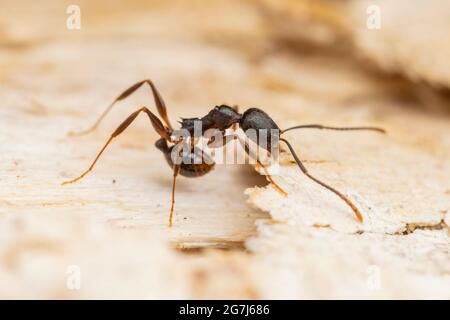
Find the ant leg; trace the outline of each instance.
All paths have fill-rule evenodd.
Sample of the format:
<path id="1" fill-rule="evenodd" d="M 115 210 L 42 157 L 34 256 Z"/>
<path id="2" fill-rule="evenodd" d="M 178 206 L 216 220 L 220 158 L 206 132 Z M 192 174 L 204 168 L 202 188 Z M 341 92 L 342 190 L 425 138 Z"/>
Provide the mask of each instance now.
<path id="1" fill-rule="evenodd" d="M 286 140 L 280 137 L 280 141 L 282 141 L 287 145 L 297 164 L 301 170 L 307 177 L 334 193 L 342 199 L 353 211 L 359 222 L 362 223 L 363 219 L 362 215 L 358 209 L 348 198 L 338 191 L 332 187 L 319 180 L 311 175 L 309 173 L 300 160 L 294 150 L 290 143 Z"/>
<path id="2" fill-rule="evenodd" d="M 382 128 L 376 127 L 333 127 L 325 126 L 317 124 L 313 124 L 309 125 L 302 125 L 291 127 L 281 131 L 281 133 L 284 133 L 291 130 L 297 129 L 310 128 L 319 129 L 334 130 L 343 131 L 358 130 L 377 131 L 381 133 L 386 133 L 386 130 Z"/>
<path id="3" fill-rule="evenodd" d="M 275 182 L 265 166 L 261 162 L 258 158 L 256 154 L 251 150 L 247 142 L 240 137 L 236 134 L 224 135 L 221 141 L 210 140 L 207 145 L 213 148 L 221 147 L 225 145 L 229 142 L 233 140 L 238 139 L 241 145 L 249 156 L 256 161 L 257 166 L 262 167 L 265 173 L 267 180 L 273 185 L 276 190 L 284 196 L 288 195 L 286 191 L 285 191 Z"/>
<path id="4" fill-rule="evenodd" d="M 88 174 L 92 170 L 102 154 L 106 149 L 113 139 L 122 133 L 136 118 L 141 112 L 147 113 L 154 128 L 160 135 L 162 137 L 168 140 L 170 139 L 170 132 L 161 122 L 150 110 L 144 107 L 132 113 L 125 121 L 123 121 L 120 125 L 112 134 L 106 143 L 98 154 L 93 162 L 89 168 L 81 175 L 75 179 L 64 182 L 63 185 L 73 183 L 78 181 Z"/>
<path id="5" fill-rule="evenodd" d="M 265 175 L 270 183 L 274 186 L 276 190 L 284 196 L 286 196 L 289 194 L 281 188 L 273 179 L 271 175 L 269 173 L 266 167 L 258 160 L 257 161 L 257 165 L 263 168 Z"/>
<path id="6" fill-rule="evenodd" d="M 180 165 L 174 165 L 173 177 L 172 192 L 172 201 L 169 218 L 169 227 L 172 227 L 173 224 L 172 223 L 173 214 L 175 202 L 175 195 L 176 179 L 178 174 L 180 170 Z"/>
<path id="7" fill-rule="evenodd" d="M 276 190 L 284 196 L 286 196 L 289 194 L 285 191 L 275 182 L 265 166 L 261 162 L 253 151 L 251 151 L 250 147 L 247 142 L 240 137 L 238 137 L 238 139 L 241 145 L 249 156 L 256 160 L 258 166 L 262 167 L 264 171 L 266 177 L 269 182 L 274 186 Z"/>
<path id="8" fill-rule="evenodd" d="M 155 103 L 158 111 L 167 126 L 170 130 L 174 130 L 169 120 L 167 115 L 167 111 L 165 103 L 157 89 L 151 80 L 148 79 L 138 82 L 127 89 L 123 92 L 112 102 L 91 127 L 85 130 L 78 133 L 71 133 L 71 135 L 83 135 L 94 131 L 105 117 L 111 110 L 117 102 L 126 98 L 139 89 L 142 85 L 146 83 L 150 86 Z"/>

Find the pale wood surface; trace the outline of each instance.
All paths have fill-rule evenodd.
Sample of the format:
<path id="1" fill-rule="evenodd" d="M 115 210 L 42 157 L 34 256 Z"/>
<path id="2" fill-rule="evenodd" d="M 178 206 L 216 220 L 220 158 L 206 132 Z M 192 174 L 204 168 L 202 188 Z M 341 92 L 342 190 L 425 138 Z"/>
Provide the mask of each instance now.
<path id="1" fill-rule="evenodd" d="M 83 29 L 70 32 L 65 29 L 65 8 L 55 2 L 28 7 L 16 2 L 6 3 L 1 15 L 3 39 L 0 64 L 0 164 L 0 297 L 85 298 L 139 297 L 144 298 L 431 298 L 449 298 L 450 276 L 449 218 L 450 196 L 450 125 L 448 117 L 424 111 L 421 100 L 409 99 L 417 87 L 406 80 L 375 73 L 346 53 L 322 51 L 318 48 L 298 49 L 266 35 L 267 18 L 253 2 L 193 2 L 197 12 L 178 2 L 135 3 L 105 7 L 82 2 Z M 157 138 L 144 116 L 114 143 L 91 174 L 77 184 L 63 187 L 59 183 L 82 172 L 121 120 L 143 104 L 154 107 L 146 88 L 116 108 L 96 133 L 78 138 L 67 137 L 68 131 L 86 128 L 120 91 L 141 78 L 153 78 L 165 99 L 173 123 L 180 117 L 202 116 L 212 107 L 222 103 L 239 104 L 242 109 L 257 106 L 270 113 L 281 127 L 302 123 L 321 123 L 331 125 L 377 125 L 385 127 L 390 134 L 295 131 L 287 135 L 313 174 L 349 195 L 362 211 L 366 221 L 359 225 L 350 211 L 337 197 L 304 178 L 288 154 L 283 154 L 280 175 L 275 178 L 290 194 L 284 199 L 249 166 L 218 166 L 213 173 L 200 179 L 179 179 L 174 227 L 167 228 L 172 173 L 159 152 L 152 146 Z M 68 290 L 66 269 L 71 265 L 81 266 L 82 290 Z M 247 250 L 204 249 L 190 254 L 176 252 L 173 247 L 221 247 Z M 379 288 L 369 285 L 374 269 L 379 276 Z M 48 17 L 48 21 L 31 19 L 38 13 Z"/>

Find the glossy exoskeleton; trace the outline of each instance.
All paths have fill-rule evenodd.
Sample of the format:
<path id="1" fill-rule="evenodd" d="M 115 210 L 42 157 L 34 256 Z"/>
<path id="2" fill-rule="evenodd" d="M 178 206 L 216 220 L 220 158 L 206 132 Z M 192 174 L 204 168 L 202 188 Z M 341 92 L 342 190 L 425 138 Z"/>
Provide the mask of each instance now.
<path id="1" fill-rule="evenodd" d="M 287 140 L 283 138 L 282 134 L 290 130 L 306 128 L 337 130 L 370 130 L 385 133 L 384 129 L 373 127 L 332 127 L 314 124 L 310 125 L 300 125 L 281 130 L 271 117 L 261 109 L 255 108 L 248 109 L 241 114 L 236 108 L 225 105 L 216 106 L 203 117 L 184 119 L 180 121 L 181 129 L 189 133 L 187 139 L 174 134 L 175 131 L 169 120 L 165 104 L 160 94 L 151 80 L 144 80 L 135 84 L 126 90 L 113 101 L 91 128 L 78 134 L 82 134 L 94 131 L 106 115 L 117 102 L 124 99 L 145 84 L 150 86 L 158 112 L 163 122 L 146 107 L 141 108 L 133 113 L 126 119 L 119 126 L 112 134 L 91 165 L 82 175 L 77 178 L 63 183 L 68 184 L 78 181 L 91 171 L 100 157 L 112 140 L 123 132 L 136 118 L 142 112 L 147 114 L 154 128 L 161 138 L 156 141 L 155 145 L 163 154 L 168 164 L 173 170 L 172 201 L 169 218 L 169 226 L 172 226 L 172 221 L 175 199 L 175 187 L 177 175 L 188 177 L 200 177 L 211 171 L 215 164 L 211 156 L 196 145 L 196 123 L 200 124 L 200 135 L 204 137 L 209 130 L 222 132 L 223 141 L 216 141 L 209 136 L 208 145 L 214 147 L 222 146 L 235 138 L 240 142 L 246 153 L 256 161 L 257 165 L 264 169 L 267 178 L 280 193 L 287 196 L 286 192 L 272 179 L 265 166 L 250 149 L 248 142 L 234 133 L 226 135 L 226 130 L 232 128 L 234 132 L 239 126 L 246 134 L 250 129 L 257 134 L 247 136 L 261 147 L 260 132 L 266 131 L 265 139 L 268 143 L 262 146 L 270 153 L 275 146 L 270 141 L 282 141 L 288 148 L 301 171 L 310 179 L 339 196 L 353 211 L 358 221 L 363 222 L 362 215 L 356 206 L 344 195 L 334 188 L 314 177 L 308 172 L 292 146 Z M 174 148 L 181 146 L 187 147 L 181 144 L 188 144 L 186 152 L 174 152 Z M 186 148 L 179 148 L 184 151 Z"/>

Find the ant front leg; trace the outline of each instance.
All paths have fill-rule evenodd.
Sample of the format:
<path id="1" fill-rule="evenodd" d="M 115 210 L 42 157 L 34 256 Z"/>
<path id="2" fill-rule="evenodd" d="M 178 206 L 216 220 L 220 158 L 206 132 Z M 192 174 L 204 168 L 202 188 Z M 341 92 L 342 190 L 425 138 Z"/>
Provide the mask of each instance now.
<path id="1" fill-rule="evenodd" d="M 386 133 L 386 130 L 382 128 L 376 127 L 370 127 L 366 126 L 360 127 L 336 127 L 326 126 L 318 124 L 311 124 L 307 125 L 300 125 L 292 127 L 286 129 L 281 131 L 281 133 L 285 133 L 285 132 L 297 129 L 316 129 L 327 130 L 346 131 L 376 131 L 380 133 Z"/>
<path id="2" fill-rule="evenodd" d="M 71 136 L 78 135 L 83 135 L 91 132 L 95 130 L 106 116 L 110 112 L 117 102 L 122 100 L 126 98 L 139 89 L 142 85 L 147 84 L 150 86 L 152 93 L 157 109 L 159 113 L 166 125 L 170 130 L 174 130 L 169 120 L 167 113 L 167 109 L 164 101 L 156 87 L 151 80 L 147 79 L 136 83 L 124 91 L 112 102 L 91 127 L 86 130 L 82 131 L 78 133 L 70 133 Z"/>
<path id="3" fill-rule="evenodd" d="M 141 112 L 145 112 L 149 117 L 152 124 L 154 128 L 158 133 L 159 135 L 167 140 L 170 140 L 170 132 L 152 112 L 146 107 L 142 107 L 142 108 L 138 110 L 133 113 L 124 121 L 120 125 L 112 134 L 104 146 L 100 151 L 89 168 L 81 175 L 75 179 L 64 182 L 63 185 L 64 185 L 76 182 L 80 180 L 88 174 L 94 167 L 97 162 L 112 140 L 121 134 L 136 118 Z"/>

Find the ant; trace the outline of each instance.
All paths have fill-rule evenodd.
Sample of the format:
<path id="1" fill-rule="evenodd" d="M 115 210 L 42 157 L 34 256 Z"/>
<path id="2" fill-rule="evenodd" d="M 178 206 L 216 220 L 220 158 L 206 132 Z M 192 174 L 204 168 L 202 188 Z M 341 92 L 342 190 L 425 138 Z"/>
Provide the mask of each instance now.
<path id="1" fill-rule="evenodd" d="M 249 144 L 241 138 L 235 134 L 225 134 L 225 130 L 231 128 L 236 130 L 238 125 L 245 133 L 249 128 L 257 131 L 257 138 L 254 142 L 261 146 L 258 142 L 260 130 L 264 130 L 271 133 L 275 132 L 276 138 L 286 144 L 296 163 L 300 169 L 308 178 L 337 195 L 341 199 L 351 208 L 359 222 L 363 223 L 363 218 L 358 208 L 344 195 L 334 188 L 311 175 L 300 160 L 290 142 L 280 136 L 290 130 L 309 128 L 332 130 L 367 130 L 385 133 L 384 129 L 376 127 L 333 127 L 316 124 L 300 125 L 281 130 L 271 117 L 261 109 L 255 108 L 248 109 L 242 114 L 238 112 L 237 107 L 232 107 L 225 105 L 216 106 L 205 116 L 201 118 L 191 118 L 180 121 L 181 129 L 187 130 L 192 137 L 188 153 L 183 155 L 181 163 L 179 158 L 180 154 L 176 152 L 175 159 L 172 155 L 175 147 L 183 143 L 187 143 L 185 138 L 175 137 L 173 128 L 168 117 L 165 103 L 157 89 L 151 80 L 143 80 L 133 85 L 120 94 L 107 108 L 90 128 L 77 134 L 84 134 L 94 131 L 118 101 L 125 99 L 145 84 L 150 86 L 157 110 L 164 123 L 146 107 L 140 108 L 123 121 L 111 135 L 90 166 L 85 172 L 75 179 L 64 182 L 63 185 L 76 182 L 83 178 L 92 170 L 102 154 L 114 138 L 118 136 L 143 112 L 147 114 L 155 131 L 162 137 L 156 141 L 155 146 L 163 153 L 168 164 L 173 169 L 172 200 L 169 218 L 169 226 L 172 226 L 172 220 L 174 208 L 176 179 L 179 174 L 186 177 L 200 177 L 211 171 L 215 164 L 212 158 L 200 148 L 196 146 L 196 141 L 193 137 L 194 131 L 194 125 L 195 121 L 201 121 L 201 133 L 205 138 L 207 130 L 212 129 L 224 134 L 222 141 L 216 141 L 211 137 L 208 142 L 208 146 L 219 147 L 234 139 L 238 139 L 248 156 L 256 160 L 256 165 L 263 168 L 269 181 L 277 191 L 287 197 L 286 192 L 274 182 L 266 168 L 250 149 Z M 270 143 L 264 147 L 269 153 L 275 146 Z"/>

